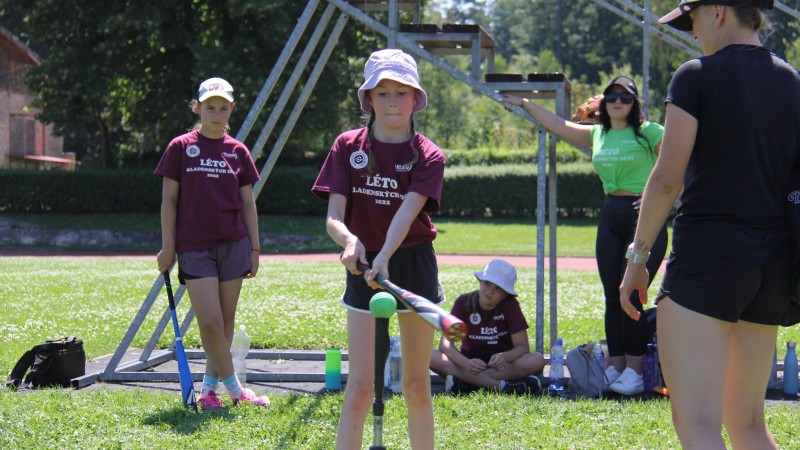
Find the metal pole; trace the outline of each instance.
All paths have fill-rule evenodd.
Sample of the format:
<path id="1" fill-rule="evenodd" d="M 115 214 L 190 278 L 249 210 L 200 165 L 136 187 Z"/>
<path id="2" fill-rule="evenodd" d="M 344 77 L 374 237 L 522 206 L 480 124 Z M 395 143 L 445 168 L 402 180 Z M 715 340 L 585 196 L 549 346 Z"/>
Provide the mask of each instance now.
<path id="1" fill-rule="evenodd" d="M 544 272 L 545 264 L 545 229 L 546 187 L 546 130 L 538 125 L 537 130 L 538 144 L 537 167 L 537 202 L 536 206 L 537 226 L 536 271 L 536 318 L 537 322 L 536 337 L 536 350 L 542 354 L 544 348 L 543 339 L 544 296 L 545 276 Z M 554 341 L 552 337 L 557 328 L 557 318 L 555 314 L 555 305 L 550 304 L 550 321 L 551 345 Z"/>
<path id="2" fill-rule="evenodd" d="M 389 0 L 389 9 L 388 24 L 389 28 L 388 43 L 387 48 L 397 48 L 398 15 L 398 9 L 397 0 Z"/>
<path id="3" fill-rule="evenodd" d="M 236 139 L 243 142 L 249 133 L 255 121 L 276 83 L 278 78 L 288 62 L 289 58 L 294 50 L 311 18 L 320 0 L 309 0 L 295 28 L 286 43 L 274 66 L 237 134 Z"/>
<path id="4" fill-rule="evenodd" d="M 650 37 L 651 29 L 651 22 L 648 13 L 650 10 L 651 4 L 650 0 L 644 0 L 643 19 L 644 19 L 643 28 L 643 57 L 642 66 L 643 80 L 642 95 L 643 103 L 642 108 L 645 118 L 649 118 L 649 104 L 650 64 L 650 45 L 651 41 Z"/>

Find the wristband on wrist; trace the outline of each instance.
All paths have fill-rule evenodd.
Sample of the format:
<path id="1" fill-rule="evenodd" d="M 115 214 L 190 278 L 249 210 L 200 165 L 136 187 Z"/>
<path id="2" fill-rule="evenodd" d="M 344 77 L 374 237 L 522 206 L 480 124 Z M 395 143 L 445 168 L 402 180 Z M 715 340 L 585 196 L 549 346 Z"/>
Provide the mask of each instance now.
<path id="1" fill-rule="evenodd" d="M 634 249 L 634 245 L 633 243 L 628 246 L 627 251 L 624 257 L 635 264 L 643 264 L 647 262 L 650 256 L 650 252 L 643 254 L 636 253 Z"/>

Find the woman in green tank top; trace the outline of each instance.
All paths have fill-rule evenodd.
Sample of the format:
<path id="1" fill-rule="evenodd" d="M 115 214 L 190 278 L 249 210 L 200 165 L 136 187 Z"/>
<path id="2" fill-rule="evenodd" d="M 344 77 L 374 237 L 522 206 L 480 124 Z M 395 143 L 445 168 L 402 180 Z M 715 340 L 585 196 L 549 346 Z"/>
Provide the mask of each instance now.
<path id="1" fill-rule="evenodd" d="M 596 245 L 596 256 L 606 304 L 604 322 L 610 360 L 606 373 L 610 384 L 609 389 L 623 395 L 635 395 L 643 392 L 641 368 L 647 344 L 647 326 L 642 313 L 639 320 L 630 319 L 620 308 L 619 287 L 626 262 L 627 250 L 632 241 L 638 217 L 638 207 L 640 196 L 656 161 L 663 133 L 663 126 L 644 120 L 638 98 L 638 90 L 633 80 L 624 76 L 617 76 L 606 86 L 599 107 L 600 124 L 584 124 L 571 122 L 526 99 L 514 96 L 505 96 L 502 101 L 517 106 L 521 106 L 550 132 L 578 146 L 592 149 L 592 162 L 602 182 L 606 197 L 598 226 Z M 653 248 L 647 265 L 651 275 L 650 282 L 658 271 L 666 250 L 667 233 L 665 224 Z M 642 312 L 637 292 L 629 299 Z"/>

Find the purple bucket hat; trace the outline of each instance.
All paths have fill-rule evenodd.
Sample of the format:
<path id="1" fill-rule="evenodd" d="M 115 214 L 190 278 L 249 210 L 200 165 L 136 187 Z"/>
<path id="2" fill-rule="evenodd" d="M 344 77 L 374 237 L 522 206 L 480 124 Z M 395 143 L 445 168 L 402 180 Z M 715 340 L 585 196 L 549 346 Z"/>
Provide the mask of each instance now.
<path id="1" fill-rule="evenodd" d="M 416 62 L 409 54 L 397 49 L 386 49 L 373 52 L 365 64 L 364 73 L 365 80 L 358 92 L 361 109 L 366 112 L 371 111 L 367 96 L 368 91 L 376 87 L 382 79 L 389 79 L 410 86 L 417 90 L 419 94 L 414 106 L 413 113 L 427 107 L 427 95 L 420 85 Z"/>

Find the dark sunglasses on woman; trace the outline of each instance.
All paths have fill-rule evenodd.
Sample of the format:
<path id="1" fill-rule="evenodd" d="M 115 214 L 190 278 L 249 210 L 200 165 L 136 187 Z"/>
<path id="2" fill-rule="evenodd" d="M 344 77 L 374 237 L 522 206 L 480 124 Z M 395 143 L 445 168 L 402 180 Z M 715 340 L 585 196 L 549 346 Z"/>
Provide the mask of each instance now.
<path id="1" fill-rule="evenodd" d="M 628 93 L 620 93 L 614 92 L 616 93 L 610 93 L 604 96 L 607 103 L 615 103 L 618 99 L 624 104 L 632 104 L 635 99 L 635 95 Z"/>

